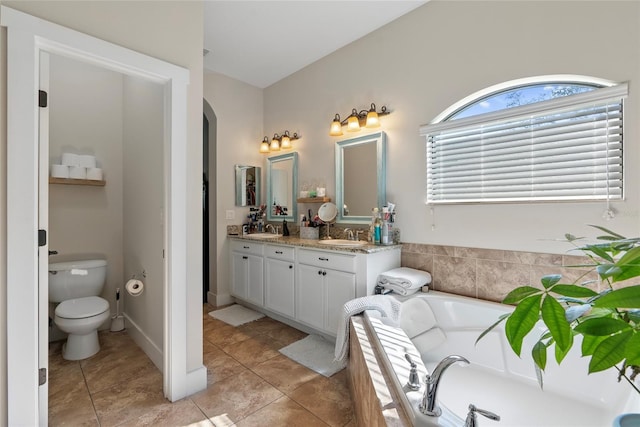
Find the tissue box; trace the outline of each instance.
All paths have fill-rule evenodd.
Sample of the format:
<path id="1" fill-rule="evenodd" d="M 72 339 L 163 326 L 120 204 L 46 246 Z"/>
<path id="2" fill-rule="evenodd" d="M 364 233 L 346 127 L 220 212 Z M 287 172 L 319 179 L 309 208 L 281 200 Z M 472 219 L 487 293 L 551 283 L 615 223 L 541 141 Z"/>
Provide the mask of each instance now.
<path id="1" fill-rule="evenodd" d="M 309 239 L 318 240 L 319 238 L 319 228 L 317 227 L 300 227 L 300 238 L 303 239 Z"/>

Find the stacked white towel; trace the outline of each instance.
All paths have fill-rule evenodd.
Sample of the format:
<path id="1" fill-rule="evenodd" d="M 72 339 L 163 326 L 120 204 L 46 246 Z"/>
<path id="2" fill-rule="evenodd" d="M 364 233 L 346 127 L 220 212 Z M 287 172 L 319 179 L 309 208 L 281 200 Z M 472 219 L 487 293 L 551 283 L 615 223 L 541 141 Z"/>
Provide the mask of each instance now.
<path id="1" fill-rule="evenodd" d="M 430 273 L 424 271 L 406 267 L 400 267 L 384 272 L 378 276 L 377 283 L 385 288 L 404 296 L 412 294 L 416 292 L 424 286 L 430 284 L 432 279 Z"/>
<path id="2" fill-rule="evenodd" d="M 399 317 L 400 308 L 400 304 L 395 298 L 384 295 L 371 295 L 351 300 L 344 304 L 342 315 L 340 319 L 337 334 L 335 352 L 335 360 L 338 362 L 345 362 L 349 353 L 349 321 L 350 317 L 361 313 L 367 310 L 374 310 L 378 311 L 384 316 L 397 321 Z"/>

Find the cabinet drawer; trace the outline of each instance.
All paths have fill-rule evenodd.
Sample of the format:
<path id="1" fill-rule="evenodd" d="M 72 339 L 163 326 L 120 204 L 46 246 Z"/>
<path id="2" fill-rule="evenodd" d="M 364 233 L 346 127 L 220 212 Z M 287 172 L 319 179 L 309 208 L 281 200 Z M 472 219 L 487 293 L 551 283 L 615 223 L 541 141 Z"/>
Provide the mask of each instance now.
<path id="1" fill-rule="evenodd" d="M 356 259 L 355 255 L 336 254 L 331 252 L 317 251 L 304 249 L 300 249 L 298 253 L 298 262 L 310 265 L 327 268 L 348 272 L 355 272 L 355 261 Z"/>
<path id="2" fill-rule="evenodd" d="M 233 240 L 231 243 L 231 247 L 232 251 L 234 251 L 251 254 L 258 255 L 263 255 L 264 248 L 264 244 L 251 242 L 244 240 Z"/>
<path id="3" fill-rule="evenodd" d="M 294 257 L 295 251 L 294 247 L 275 245 L 271 245 L 269 244 L 265 246 L 265 256 L 271 258 L 294 262 Z"/>

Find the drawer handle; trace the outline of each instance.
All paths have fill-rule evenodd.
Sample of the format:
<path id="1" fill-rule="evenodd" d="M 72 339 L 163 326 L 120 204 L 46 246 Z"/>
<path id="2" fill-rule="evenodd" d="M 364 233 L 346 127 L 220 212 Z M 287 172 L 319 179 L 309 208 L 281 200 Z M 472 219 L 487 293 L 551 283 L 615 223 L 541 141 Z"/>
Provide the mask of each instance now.
<path id="1" fill-rule="evenodd" d="M 325 271 L 323 271 L 322 274 L 324 276 L 326 276 L 327 272 Z"/>
<path id="2" fill-rule="evenodd" d="M 292 269 L 293 267 L 293 265 L 289 265 L 289 269 Z"/>
<path id="3" fill-rule="evenodd" d="M 318 272 L 318 275 L 322 275 L 322 271 L 320 269 Z"/>
<path id="4" fill-rule="evenodd" d="M 275 251 L 276 254 L 283 254 L 283 251 Z"/>
<path id="5" fill-rule="evenodd" d="M 244 249 L 250 249 L 250 247 L 248 246 L 243 246 Z"/>
<path id="6" fill-rule="evenodd" d="M 322 261 L 329 261 L 329 259 L 324 257 L 319 257 L 318 259 Z"/>
<path id="7" fill-rule="evenodd" d="M 248 259 L 248 257 L 246 256 L 241 257 L 244 259 Z"/>

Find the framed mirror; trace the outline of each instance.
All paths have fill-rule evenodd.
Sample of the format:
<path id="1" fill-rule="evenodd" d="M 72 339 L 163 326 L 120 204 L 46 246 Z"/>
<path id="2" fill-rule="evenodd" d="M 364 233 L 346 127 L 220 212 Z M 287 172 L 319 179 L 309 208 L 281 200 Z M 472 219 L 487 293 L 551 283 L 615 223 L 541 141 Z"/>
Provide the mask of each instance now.
<path id="1" fill-rule="evenodd" d="M 267 221 L 281 221 L 285 219 L 289 222 L 295 222 L 297 214 L 297 204 L 296 200 L 297 188 L 297 170 L 298 156 L 296 151 L 267 158 L 266 181 L 267 179 Z"/>
<path id="2" fill-rule="evenodd" d="M 261 174 L 261 168 L 255 166 L 235 165 L 235 183 L 236 187 L 235 194 L 236 195 L 235 202 L 235 206 L 259 206 L 261 203 L 260 192 L 261 184 L 260 180 Z"/>
<path id="3" fill-rule="evenodd" d="M 372 208 L 377 207 L 381 209 L 386 203 L 386 135 L 383 131 L 372 134 L 336 142 L 335 148 L 336 176 L 336 203 L 338 210 L 337 222 L 358 224 L 370 222 Z"/>

